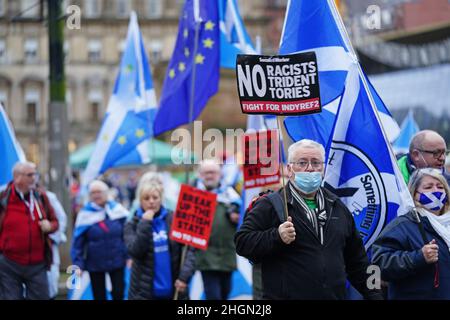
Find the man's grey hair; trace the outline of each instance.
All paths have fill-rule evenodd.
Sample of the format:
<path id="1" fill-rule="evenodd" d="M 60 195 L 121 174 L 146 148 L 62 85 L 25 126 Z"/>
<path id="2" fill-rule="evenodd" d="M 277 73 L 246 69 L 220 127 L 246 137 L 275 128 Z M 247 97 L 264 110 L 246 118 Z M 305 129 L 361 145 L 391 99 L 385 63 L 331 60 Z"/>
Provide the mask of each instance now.
<path id="1" fill-rule="evenodd" d="M 419 149 L 419 150 L 424 148 L 423 144 L 427 136 L 432 135 L 436 135 L 442 138 L 443 139 L 441 135 L 435 131 L 431 130 L 424 130 L 417 132 L 412 138 L 409 147 L 409 153 L 411 154 L 414 150 Z"/>
<path id="2" fill-rule="evenodd" d="M 109 189 L 108 185 L 104 182 L 100 180 L 93 180 L 89 185 L 88 189 L 90 193 L 94 187 L 96 187 L 102 191 L 106 193 L 107 193 Z"/>
<path id="3" fill-rule="evenodd" d="M 294 152 L 299 148 L 303 147 L 304 148 L 315 148 L 319 150 L 323 161 L 325 160 L 325 150 L 322 144 L 319 143 L 309 139 L 303 139 L 301 140 L 296 142 L 289 146 L 288 151 L 288 162 L 292 162 L 294 160 L 293 157 Z"/>
<path id="4" fill-rule="evenodd" d="M 214 159 L 210 158 L 212 159 L 204 159 L 201 161 L 200 162 L 197 169 L 198 169 L 198 172 L 200 172 L 202 168 L 209 165 L 216 166 L 220 172 L 221 168 L 221 165 L 218 159 Z"/>
<path id="5" fill-rule="evenodd" d="M 36 164 L 35 164 L 32 162 L 24 161 L 26 162 L 19 162 L 14 165 L 12 172 L 14 177 L 21 173 L 22 173 L 25 168 L 31 168 L 36 169 Z"/>

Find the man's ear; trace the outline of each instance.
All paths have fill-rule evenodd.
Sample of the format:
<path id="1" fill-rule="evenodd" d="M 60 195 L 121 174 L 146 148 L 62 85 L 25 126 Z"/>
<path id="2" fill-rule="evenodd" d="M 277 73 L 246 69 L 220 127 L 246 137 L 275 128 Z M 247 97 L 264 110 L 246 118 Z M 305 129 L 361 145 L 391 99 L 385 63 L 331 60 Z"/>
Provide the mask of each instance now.
<path id="1" fill-rule="evenodd" d="M 419 162 L 419 151 L 417 149 L 413 149 L 413 150 L 410 154 L 411 160 L 412 158 L 413 163 L 417 163 L 418 160 Z"/>

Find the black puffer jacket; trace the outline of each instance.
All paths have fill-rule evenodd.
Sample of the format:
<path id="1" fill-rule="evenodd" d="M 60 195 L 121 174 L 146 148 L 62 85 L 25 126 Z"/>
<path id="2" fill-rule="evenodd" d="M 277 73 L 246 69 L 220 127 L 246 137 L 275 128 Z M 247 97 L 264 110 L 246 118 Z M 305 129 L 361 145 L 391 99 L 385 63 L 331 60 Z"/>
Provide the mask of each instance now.
<path id="1" fill-rule="evenodd" d="M 154 257 L 153 237 L 152 233 L 151 222 L 134 216 L 125 226 L 124 231 L 125 244 L 133 261 L 128 296 L 128 300 L 148 300 L 152 299 L 153 291 Z M 195 260 L 193 249 L 188 247 L 183 267 L 180 272 L 180 262 L 182 250 L 182 245 L 176 242 L 169 240 L 171 257 L 173 281 L 179 279 L 187 283 L 190 279 L 195 270 L 194 264 Z M 167 230 L 170 230 L 173 213 L 169 212 L 166 218 Z M 179 295 L 179 299 L 188 299 L 187 292 Z"/>

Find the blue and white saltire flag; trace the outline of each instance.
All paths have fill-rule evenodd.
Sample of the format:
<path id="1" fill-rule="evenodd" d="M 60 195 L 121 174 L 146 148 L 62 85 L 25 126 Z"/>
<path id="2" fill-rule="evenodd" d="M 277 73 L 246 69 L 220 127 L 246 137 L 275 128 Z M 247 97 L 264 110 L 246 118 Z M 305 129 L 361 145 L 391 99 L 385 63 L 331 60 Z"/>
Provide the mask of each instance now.
<path id="1" fill-rule="evenodd" d="M 68 289 L 68 300 L 94 300 L 91 283 L 88 271 L 83 271 L 81 277 L 78 277 L 75 273 L 70 276 L 66 281 L 66 286 Z M 127 300 L 128 298 L 128 292 L 130 281 L 131 269 L 125 266 L 124 278 L 125 282 L 124 293 L 124 299 Z M 105 273 L 105 281 L 107 293 L 107 300 L 112 300 L 111 292 L 112 288 L 111 280 L 109 274 Z"/>
<path id="2" fill-rule="evenodd" d="M 287 131 L 291 138 L 295 141 L 305 138 L 311 139 L 327 145 L 336 115 L 337 108 L 344 89 L 344 83 L 350 64 L 357 59 L 353 53 L 350 42 L 338 12 L 332 0 L 296 0 L 288 2 L 279 51 L 280 55 L 313 50 L 316 54 L 319 73 L 320 91 L 323 108 L 321 113 L 312 115 L 287 117 L 284 122 Z M 390 141 L 394 140 L 400 131 L 398 125 L 394 120 L 371 84 L 369 86 L 379 111 L 381 120 Z"/>
<path id="3" fill-rule="evenodd" d="M 347 77 L 345 91 L 337 115 L 328 156 L 324 182 L 326 187 L 333 191 L 346 205 L 352 213 L 357 227 L 367 249 L 373 243 L 385 225 L 398 215 L 408 212 L 414 205 L 410 194 L 403 179 L 388 141 L 382 129 L 375 105 L 365 88 L 365 84 L 359 73 L 357 62 L 350 66 Z"/>
<path id="4" fill-rule="evenodd" d="M 13 179 L 12 169 L 17 162 L 22 162 L 26 160 L 24 153 L 20 145 L 15 136 L 14 130 L 1 103 L 0 104 L 0 151 L 1 155 L 0 166 L 0 190 L 3 187 Z"/>
<path id="5" fill-rule="evenodd" d="M 111 220 L 123 219 L 129 217 L 129 211 L 124 208 L 120 203 L 113 201 L 107 201 L 104 208 L 99 206 L 92 202 L 88 202 L 78 213 L 76 219 L 73 236 L 74 240 L 79 237 L 85 232 L 93 225 L 102 221 L 105 220 L 106 216 Z"/>
<path id="6" fill-rule="evenodd" d="M 87 184 L 108 169 L 115 166 L 122 158 L 127 157 L 127 163 L 134 162 L 133 164 L 148 163 L 148 139 L 152 136 L 154 119 L 157 108 L 156 100 L 150 67 L 145 48 L 139 28 L 136 13 L 132 12 L 131 14 L 125 48 L 121 61 L 113 92 L 108 105 L 107 112 L 98 135 L 94 151 L 90 159 L 83 177 L 83 186 Z"/>
<path id="7" fill-rule="evenodd" d="M 170 63 L 169 63 L 161 94 L 160 105 L 154 124 L 154 132 L 155 136 L 184 124 L 194 121 L 200 114 L 208 101 L 218 90 L 220 53 L 220 37 L 218 11 L 218 1 L 204 0 L 186 0 L 180 19 L 177 39 Z M 198 26 L 198 40 L 196 44 L 196 30 Z M 191 110 L 191 101 L 193 109 Z"/>
<path id="8" fill-rule="evenodd" d="M 236 0 L 219 0 L 220 34 L 220 66 L 224 68 L 235 69 L 236 65 L 236 58 L 237 54 L 255 54 L 257 53 L 249 35 L 246 30 L 238 9 L 238 5 Z"/>
<path id="9" fill-rule="evenodd" d="M 414 111 L 410 110 L 407 116 L 402 123 L 400 133 L 398 137 L 395 141 L 393 145 L 394 151 L 397 153 L 409 153 L 409 147 L 412 137 L 419 131 L 419 127 L 414 118 L 413 112 Z"/>

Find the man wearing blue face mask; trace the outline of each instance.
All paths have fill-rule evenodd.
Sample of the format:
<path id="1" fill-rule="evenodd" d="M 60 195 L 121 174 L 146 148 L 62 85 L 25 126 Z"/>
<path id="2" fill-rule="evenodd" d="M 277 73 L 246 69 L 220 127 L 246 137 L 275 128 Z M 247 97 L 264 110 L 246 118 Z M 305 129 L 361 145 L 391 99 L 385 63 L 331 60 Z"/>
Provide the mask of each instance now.
<path id="1" fill-rule="evenodd" d="M 277 192 L 260 198 L 247 213 L 239 231 L 235 235 L 237 253 L 255 262 L 261 263 L 263 288 L 263 299 L 277 299 L 340 300 L 346 297 L 346 279 L 367 299 L 382 299 L 378 290 L 368 288 L 367 283 L 368 276 L 367 272 L 368 262 L 367 255 L 351 214 L 343 203 L 335 195 L 321 187 L 324 170 L 324 162 L 325 152 L 323 146 L 313 141 L 304 139 L 291 145 L 288 151 L 288 169 L 289 183 Z M 288 216 L 287 221 L 278 214 L 273 198 L 277 196 L 279 201 L 284 201 L 284 192 L 286 193 Z"/>

